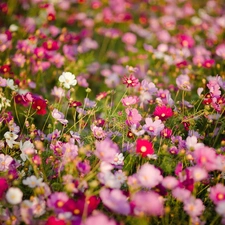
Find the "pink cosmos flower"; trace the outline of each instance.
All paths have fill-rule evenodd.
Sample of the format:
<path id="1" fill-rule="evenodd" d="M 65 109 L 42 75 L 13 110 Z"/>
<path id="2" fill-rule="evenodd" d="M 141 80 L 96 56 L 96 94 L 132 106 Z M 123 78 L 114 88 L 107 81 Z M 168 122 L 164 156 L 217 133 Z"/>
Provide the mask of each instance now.
<path id="1" fill-rule="evenodd" d="M 196 166 L 192 167 L 191 168 L 191 173 L 194 180 L 196 182 L 206 179 L 208 176 L 208 175 L 207 171 L 203 168 Z"/>
<path id="2" fill-rule="evenodd" d="M 168 119 L 168 118 L 173 116 L 173 112 L 171 108 L 170 107 L 162 106 L 156 106 L 156 107 L 153 114 L 155 115 L 153 116 L 158 116 L 162 121 Z"/>
<path id="3" fill-rule="evenodd" d="M 181 75 L 176 78 L 176 83 L 179 89 L 186 91 L 190 91 L 191 89 L 190 79 L 188 75 Z"/>
<path id="4" fill-rule="evenodd" d="M 202 147 L 205 145 L 202 143 L 198 143 L 198 141 L 196 136 L 188 136 L 186 140 L 186 146 L 188 150 L 193 151 L 198 148 Z"/>
<path id="5" fill-rule="evenodd" d="M 55 108 L 52 112 L 52 115 L 54 119 L 55 119 L 64 125 L 66 125 L 68 122 L 68 120 L 64 119 L 64 114 L 58 110 L 56 109 Z"/>
<path id="6" fill-rule="evenodd" d="M 125 106 L 129 106 L 137 103 L 138 101 L 138 97 L 136 96 L 132 97 L 134 96 L 129 96 L 125 97 L 121 100 L 123 105 Z"/>
<path id="7" fill-rule="evenodd" d="M 106 138 L 105 140 L 101 141 L 96 141 L 95 143 L 96 149 L 94 154 L 101 160 L 106 162 L 110 163 L 114 161 L 114 158 L 117 153 L 119 153 L 119 149 L 116 143 L 115 143 L 110 139 Z"/>
<path id="8" fill-rule="evenodd" d="M 211 171 L 217 169 L 216 162 L 216 153 L 214 149 L 206 146 L 202 147 L 201 147 L 195 150 L 193 153 L 194 160 L 196 161 L 197 165 L 204 168 L 208 171 Z"/>
<path id="9" fill-rule="evenodd" d="M 153 122 L 152 118 L 146 118 L 145 121 L 146 124 L 143 127 L 143 128 L 149 135 L 154 136 L 159 136 L 161 131 L 164 129 L 164 125 L 160 119 L 158 120 L 156 120 Z"/>
<path id="10" fill-rule="evenodd" d="M 12 165 L 13 159 L 10 155 L 8 155 L 0 154 L 0 172 L 4 172 L 8 170 L 9 170 L 11 163 Z"/>
<path id="11" fill-rule="evenodd" d="M 132 198 L 132 205 L 134 205 L 134 214 L 137 215 L 143 215 L 143 213 L 147 215 L 158 216 L 163 215 L 164 211 L 163 202 L 164 202 L 162 197 L 158 194 L 153 191 L 146 192 L 142 191 L 140 192 L 135 193 L 135 194 Z"/>
<path id="12" fill-rule="evenodd" d="M 184 209 L 188 214 L 190 216 L 194 218 L 201 215 L 203 212 L 205 208 L 205 206 L 203 204 L 201 199 L 196 199 L 195 197 L 191 196 L 191 198 L 186 199 L 184 202 Z"/>
<path id="13" fill-rule="evenodd" d="M 210 188 L 210 193 L 209 195 L 210 199 L 215 203 L 213 204 L 218 204 L 220 202 L 225 200 L 225 186 L 223 184 L 219 183 L 214 186 Z"/>
<path id="14" fill-rule="evenodd" d="M 95 214 L 87 218 L 87 219 L 84 223 L 84 225 L 95 225 L 93 224 L 102 225 L 116 225 L 117 223 L 112 219 L 110 219 L 105 215 L 101 213 L 97 213 L 99 214 Z"/>
<path id="15" fill-rule="evenodd" d="M 225 58 L 225 44 L 221 44 L 217 46 L 216 49 L 216 55 L 217 55 L 223 58 L 224 60 Z"/>
<path id="16" fill-rule="evenodd" d="M 183 188 L 177 187 L 176 188 L 172 190 L 172 193 L 173 197 L 174 197 L 180 201 L 184 202 L 185 200 L 190 198 L 191 194 L 192 193 L 188 190 Z"/>
<path id="17" fill-rule="evenodd" d="M 166 176 L 168 177 L 164 177 L 161 183 L 162 183 L 162 185 L 166 188 L 171 190 L 178 186 L 178 182 L 179 183 L 177 179 L 175 177 L 171 176 Z"/>
<path id="18" fill-rule="evenodd" d="M 114 189 L 110 191 L 111 190 L 107 189 L 103 188 L 105 189 L 101 189 L 100 193 L 100 197 L 102 200 L 103 204 L 109 208 L 113 211 L 120 214 L 127 215 L 130 213 L 130 206 L 127 200 L 127 197 L 123 194 L 121 190 L 117 189 Z"/>
<path id="19" fill-rule="evenodd" d="M 158 169 L 154 166 L 150 164 L 146 163 L 144 165 L 143 164 L 139 170 L 138 169 L 137 176 L 138 180 L 141 185 L 142 186 L 146 188 L 152 188 L 159 184 L 163 179 L 163 178 L 159 169 Z"/>
<path id="20" fill-rule="evenodd" d="M 135 44 L 137 39 L 135 34 L 131 33 L 132 32 L 128 32 L 126 33 L 122 36 L 122 40 L 125 44 L 130 45 L 134 45 Z"/>
<path id="21" fill-rule="evenodd" d="M 15 54 L 12 60 L 17 66 L 22 67 L 23 67 L 26 61 L 25 56 L 20 53 L 16 54 Z"/>
<path id="22" fill-rule="evenodd" d="M 139 80 L 132 74 L 131 73 L 128 77 L 126 76 L 123 77 L 123 84 L 126 84 L 128 88 L 129 87 L 135 87 L 139 84 Z"/>
<path id="23" fill-rule="evenodd" d="M 128 125 L 137 124 L 141 121 L 142 117 L 139 113 L 137 109 L 133 109 L 127 108 L 126 110 L 127 118 L 126 122 Z"/>

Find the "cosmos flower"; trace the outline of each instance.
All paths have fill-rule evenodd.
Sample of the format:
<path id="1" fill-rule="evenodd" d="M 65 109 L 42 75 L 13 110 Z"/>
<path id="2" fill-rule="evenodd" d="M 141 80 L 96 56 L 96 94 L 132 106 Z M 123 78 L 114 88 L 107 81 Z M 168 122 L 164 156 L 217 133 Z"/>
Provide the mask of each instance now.
<path id="1" fill-rule="evenodd" d="M 15 205 L 21 203 L 23 195 L 22 191 L 18 188 L 14 187 L 10 187 L 7 192 L 6 195 L 6 199 L 10 204 Z"/>
<path id="2" fill-rule="evenodd" d="M 170 107 L 162 106 L 156 106 L 156 107 L 153 114 L 155 115 L 153 116 L 158 116 L 161 121 L 162 119 L 162 121 L 167 119 L 173 116 L 173 112 L 171 108 Z"/>
<path id="3" fill-rule="evenodd" d="M 28 177 L 22 181 L 23 184 L 29 186 L 31 188 L 33 188 L 41 186 L 42 182 L 43 179 L 41 178 L 38 179 L 36 176 L 32 175 L 33 176 Z"/>
<path id="4" fill-rule="evenodd" d="M 139 84 L 139 80 L 136 78 L 135 77 L 133 74 L 130 74 L 128 77 L 126 76 L 123 77 L 123 84 L 127 85 L 127 87 L 135 87 Z"/>
<path id="5" fill-rule="evenodd" d="M 68 120 L 64 119 L 64 114 L 57 109 L 54 109 L 51 114 L 52 114 L 52 116 L 54 119 L 58 121 L 64 125 L 66 125 L 68 122 Z"/>
<path id="6" fill-rule="evenodd" d="M 137 176 L 138 180 L 141 185 L 142 186 L 146 188 L 152 188 L 159 184 L 163 179 L 162 175 L 161 174 L 160 170 L 159 170 L 154 166 L 150 164 L 146 163 L 144 165 L 143 164 L 139 170 L 138 169 Z"/>
<path id="7" fill-rule="evenodd" d="M 143 139 L 138 139 L 136 143 L 136 151 L 137 153 L 142 155 L 142 157 L 147 157 L 147 155 L 150 155 L 154 153 L 154 151 L 152 143 L 147 140 Z"/>
<path id="8" fill-rule="evenodd" d="M 60 74 L 59 80 L 60 84 L 61 82 L 62 84 L 65 88 L 69 89 L 72 87 L 70 86 L 75 86 L 77 83 L 77 79 L 76 81 L 75 75 L 70 72 L 63 72 L 61 76 Z"/>
<path id="9" fill-rule="evenodd" d="M 134 214 L 138 216 L 144 214 L 152 216 L 159 216 L 164 214 L 164 208 L 163 203 L 164 203 L 163 199 L 160 195 L 153 191 L 143 192 L 145 191 L 142 191 L 135 193 L 133 197 L 132 198 L 132 205 L 134 205 Z"/>
<path id="10" fill-rule="evenodd" d="M 117 189 L 114 189 L 110 191 L 109 189 L 104 188 L 100 190 L 100 198 L 101 198 L 104 205 L 111 209 L 111 210 L 120 214 L 127 215 L 130 213 L 130 206 L 127 200 L 127 197 L 123 194 L 121 190 Z"/>
<path id="11" fill-rule="evenodd" d="M 161 131 L 164 129 L 164 125 L 160 119 L 158 120 L 156 120 L 153 122 L 152 118 L 146 118 L 145 121 L 146 124 L 143 127 L 143 128 L 149 135 L 154 136 L 159 136 Z"/>
<path id="12" fill-rule="evenodd" d="M 119 153 L 119 149 L 116 143 L 115 143 L 111 140 L 107 138 L 105 140 L 101 141 L 96 141 L 95 143 L 96 149 L 94 154 L 100 159 L 103 161 L 111 163 L 112 161 L 113 163 L 116 154 Z"/>

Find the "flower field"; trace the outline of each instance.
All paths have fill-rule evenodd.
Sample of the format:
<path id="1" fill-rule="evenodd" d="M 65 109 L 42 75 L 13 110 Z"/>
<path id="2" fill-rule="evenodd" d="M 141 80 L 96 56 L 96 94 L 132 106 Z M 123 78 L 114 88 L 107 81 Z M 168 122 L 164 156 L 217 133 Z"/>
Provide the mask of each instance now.
<path id="1" fill-rule="evenodd" d="M 0 4 L 0 224 L 13 225 L 190 225 L 216 225 L 225 224 L 225 5 L 222 0 L 195 1 L 191 0 L 7 0 L 2 0 Z"/>

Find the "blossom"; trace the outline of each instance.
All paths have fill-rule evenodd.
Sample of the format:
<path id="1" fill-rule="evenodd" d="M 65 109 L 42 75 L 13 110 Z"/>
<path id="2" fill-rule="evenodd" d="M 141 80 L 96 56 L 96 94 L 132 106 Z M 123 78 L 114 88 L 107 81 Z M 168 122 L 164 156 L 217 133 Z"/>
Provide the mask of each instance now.
<path id="1" fill-rule="evenodd" d="M 131 125 L 139 123 L 141 121 L 142 117 L 139 113 L 137 109 L 131 109 L 127 108 L 126 110 L 127 118 L 126 123 L 129 125 Z"/>
<path id="2" fill-rule="evenodd" d="M 64 119 L 64 114 L 57 109 L 54 109 L 51 114 L 52 114 L 53 118 L 55 119 L 64 125 L 66 125 L 68 122 L 68 120 Z"/>
<path id="3" fill-rule="evenodd" d="M 191 89 L 190 79 L 188 75 L 179 75 L 176 79 L 176 83 L 179 89 L 186 91 L 190 91 Z"/>
<path id="4" fill-rule="evenodd" d="M 102 200 L 103 204 L 109 208 L 113 211 L 124 215 L 128 215 L 130 212 L 130 206 L 127 200 L 127 197 L 123 194 L 121 190 L 117 189 L 111 190 L 104 188 L 100 190 L 100 197 Z"/>
<path id="5" fill-rule="evenodd" d="M 216 49 L 216 53 L 215 51 L 216 55 L 217 55 L 223 58 L 224 60 L 225 58 L 225 44 L 221 44 L 217 46 Z"/>
<path id="6" fill-rule="evenodd" d="M 133 74 L 130 74 L 128 77 L 126 76 L 123 77 L 123 84 L 126 84 L 128 88 L 129 87 L 134 87 L 138 85 L 139 84 L 139 80 L 136 78 L 135 77 Z"/>
<path id="7" fill-rule="evenodd" d="M 46 225 L 66 225 L 66 222 L 64 220 L 58 219 L 54 216 L 50 216 L 47 220 L 45 224 Z"/>
<path id="8" fill-rule="evenodd" d="M 193 153 L 194 160 L 196 161 L 197 165 L 204 168 L 208 171 L 211 171 L 216 169 L 217 168 L 216 163 L 216 154 L 214 149 L 204 146 L 203 147 L 197 148 Z"/>
<path id="9" fill-rule="evenodd" d="M 150 164 L 146 163 L 145 164 L 141 166 L 141 167 L 137 173 L 137 177 L 140 184 L 144 187 L 148 188 L 152 188 L 159 184 L 163 179 L 163 178 L 159 169 L 158 169 L 154 166 Z"/>
<path id="10" fill-rule="evenodd" d="M 193 151 L 198 148 L 202 147 L 205 145 L 202 143 L 197 143 L 197 137 L 195 136 L 188 136 L 186 140 L 186 146 L 188 150 Z"/>
<path id="11" fill-rule="evenodd" d="M 196 217 L 201 215 L 205 208 L 205 207 L 202 202 L 201 199 L 197 199 L 192 196 L 191 197 L 191 198 L 186 199 L 184 202 L 184 210 L 192 217 Z"/>
<path id="12" fill-rule="evenodd" d="M 110 219 L 105 215 L 101 213 L 97 213 L 99 214 L 95 214 L 87 218 L 87 219 L 84 223 L 84 225 L 92 225 L 96 224 L 101 225 L 116 225 L 117 223 L 112 219 Z"/>
<path id="13" fill-rule="evenodd" d="M 137 96 L 132 97 L 134 96 L 126 96 L 128 97 L 124 97 L 121 101 L 124 106 L 129 106 L 137 103 L 138 101 L 138 100 Z"/>
<path id="14" fill-rule="evenodd" d="M 154 153 L 154 151 L 152 143 L 147 140 L 143 139 L 138 139 L 136 145 L 136 152 L 142 155 L 142 157 L 147 157 L 145 156 L 150 155 Z"/>
<path id="15" fill-rule="evenodd" d="M 6 140 L 7 145 L 11 148 L 13 148 L 13 144 L 14 145 L 19 143 L 15 141 L 18 137 L 18 135 L 16 133 L 8 131 L 8 132 L 5 133 L 4 136 Z"/>
<path id="16" fill-rule="evenodd" d="M 9 187 L 7 182 L 6 178 L 0 177 L 0 188 L 1 186 L 0 191 L 0 201 L 2 198 L 4 193 L 8 188 Z"/>
<path id="17" fill-rule="evenodd" d="M 22 191 L 18 188 L 14 187 L 10 187 L 7 192 L 6 195 L 6 199 L 10 204 L 15 205 L 21 203 L 23 195 Z"/>
<path id="18" fill-rule="evenodd" d="M 137 39 L 136 35 L 130 32 L 125 33 L 122 37 L 122 41 L 128 45 L 134 45 L 135 44 Z"/>
<path id="19" fill-rule="evenodd" d="M 22 181 L 23 184 L 29 186 L 31 188 L 33 188 L 41 186 L 42 182 L 43 179 L 41 178 L 38 179 L 36 176 L 32 175 L 33 176 L 28 177 Z"/>
<path id="20" fill-rule="evenodd" d="M 210 188 L 210 193 L 209 195 L 210 199 L 215 203 L 213 204 L 217 204 L 222 201 L 225 201 L 225 186 L 223 184 L 219 183 L 214 186 Z"/>
<path id="21" fill-rule="evenodd" d="M 143 215 L 143 213 L 147 215 L 158 216 L 163 215 L 164 211 L 163 202 L 164 202 L 162 197 L 160 195 L 153 191 L 143 192 L 145 191 L 141 191 L 136 193 L 135 193 L 133 197 L 132 198 L 132 203 L 134 206 L 134 214 L 137 215 Z"/>
<path id="22" fill-rule="evenodd" d="M 46 110 L 47 104 L 45 100 L 41 98 L 37 98 L 37 97 L 33 99 L 32 106 L 33 109 L 37 111 L 35 112 L 39 115 L 44 115 L 46 114 Z"/>
<path id="23" fill-rule="evenodd" d="M 192 176 L 194 180 L 195 181 L 197 182 L 205 179 L 209 176 L 208 175 L 207 171 L 203 168 L 196 166 L 194 167 L 192 167 L 191 170 Z"/>
<path id="24" fill-rule="evenodd" d="M 34 149 L 34 145 L 30 140 L 27 140 L 27 142 L 26 140 L 23 144 L 21 140 L 20 142 L 20 148 L 21 152 L 20 156 L 23 161 L 26 161 L 27 157 L 28 159 L 28 154 L 26 153 L 29 153 L 29 149 Z M 36 152 L 35 149 L 34 152 Z"/>
<path id="25" fill-rule="evenodd" d="M 124 161 L 123 163 L 124 157 L 122 153 L 116 153 L 114 159 L 111 163 L 115 165 L 123 165 Z"/>
<path id="26" fill-rule="evenodd" d="M 146 124 L 143 127 L 143 128 L 149 135 L 154 136 L 159 136 L 161 131 L 164 129 L 164 125 L 160 119 L 158 120 L 156 120 L 153 122 L 152 118 L 146 118 L 145 121 Z"/>
<path id="27" fill-rule="evenodd" d="M 13 158 L 9 155 L 0 154 L 0 172 L 4 172 L 10 169 L 10 165 L 12 164 L 13 160 Z"/>
<path id="28" fill-rule="evenodd" d="M 61 76 L 60 74 L 59 80 L 60 84 L 61 82 L 63 86 L 68 89 L 72 86 L 75 86 L 77 83 L 77 79 L 76 81 L 75 75 L 70 72 L 63 72 Z"/>
<path id="29" fill-rule="evenodd" d="M 171 190 L 178 186 L 178 182 L 179 183 L 177 179 L 175 177 L 171 176 L 166 176 L 168 177 L 164 177 L 161 183 L 162 183 L 163 186 L 168 189 L 172 189 Z"/>
<path id="30" fill-rule="evenodd" d="M 110 163 L 114 161 L 115 156 L 119 151 L 119 149 L 116 143 L 115 143 L 111 140 L 107 138 L 108 139 L 106 139 L 102 141 L 96 141 L 95 143 L 96 149 L 94 154 L 100 159 L 103 161 L 108 162 Z"/>
<path id="31" fill-rule="evenodd" d="M 162 106 L 156 106 L 156 107 L 153 114 L 155 115 L 153 116 L 158 116 L 160 120 L 163 120 L 161 121 L 168 119 L 168 118 L 173 116 L 173 112 L 171 108 L 170 107 Z"/>

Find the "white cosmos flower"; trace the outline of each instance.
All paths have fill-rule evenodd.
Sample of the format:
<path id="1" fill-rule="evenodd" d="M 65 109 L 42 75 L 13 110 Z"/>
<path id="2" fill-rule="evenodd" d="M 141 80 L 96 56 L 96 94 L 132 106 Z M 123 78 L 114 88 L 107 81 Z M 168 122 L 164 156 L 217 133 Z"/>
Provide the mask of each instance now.
<path id="1" fill-rule="evenodd" d="M 18 188 L 10 187 L 12 188 L 9 188 L 6 194 L 6 200 L 11 204 L 16 205 L 14 204 L 19 204 L 22 200 L 23 195 L 22 191 Z"/>
<path id="2" fill-rule="evenodd" d="M 25 185 L 27 185 L 31 188 L 34 188 L 38 186 L 41 186 L 42 184 L 42 180 L 44 179 L 40 178 L 38 179 L 36 176 L 32 175 L 33 176 L 28 177 L 24 180 L 21 182 Z"/>
<path id="3" fill-rule="evenodd" d="M 13 147 L 14 144 L 18 144 L 20 143 L 15 141 L 18 137 L 18 135 L 16 133 L 8 131 L 8 132 L 5 133 L 4 136 L 6 140 L 6 142 L 10 148 L 14 148 Z"/>
<path id="4" fill-rule="evenodd" d="M 77 79 L 76 81 L 75 75 L 70 72 L 63 72 L 61 76 L 59 77 L 59 81 L 62 83 L 65 88 L 69 89 L 71 85 L 72 86 L 75 86 L 77 83 Z"/>

